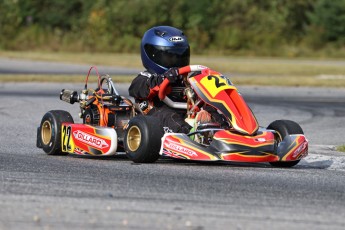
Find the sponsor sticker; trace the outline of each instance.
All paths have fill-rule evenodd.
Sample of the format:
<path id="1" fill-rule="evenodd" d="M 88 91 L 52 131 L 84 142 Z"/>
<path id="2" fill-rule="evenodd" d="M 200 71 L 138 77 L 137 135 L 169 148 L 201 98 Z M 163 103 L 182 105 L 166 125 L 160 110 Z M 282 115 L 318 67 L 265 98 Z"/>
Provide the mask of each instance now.
<path id="1" fill-rule="evenodd" d="M 308 144 L 309 143 L 305 142 L 299 146 L 294 152 L 292 156 L 293 158 L 297 158 L 299 154 L 300 154 L 304 151 L 306 150 Z"/>
<path id="2" fill-rule="evenodd" d="M 184 40 L 184 38 L 179 36 L 172 36 L 174 37 L 170 37 L 169 40 L 171 42 L 183 42 Z"/>
<path id="3" fill-rule="evenodd" d="M 167 142 L 166 147 L 178 152 L 183 153 L 181 154 L 185 154 L 192 157 L 194 156 L 198 156 L 196 152 L 185 147 L 178 145 L 174 143 L 168 143 Z"/>
<path id="4" fill-rule="evenodd" d="M 81 131 L 79 130 L 75 131 L 74 130 L 73 134 L 75 138 L 76 139 L 88 145 L 101 149 L 108 147 L 109 145 L 102 139 L 89 134 Z"/>

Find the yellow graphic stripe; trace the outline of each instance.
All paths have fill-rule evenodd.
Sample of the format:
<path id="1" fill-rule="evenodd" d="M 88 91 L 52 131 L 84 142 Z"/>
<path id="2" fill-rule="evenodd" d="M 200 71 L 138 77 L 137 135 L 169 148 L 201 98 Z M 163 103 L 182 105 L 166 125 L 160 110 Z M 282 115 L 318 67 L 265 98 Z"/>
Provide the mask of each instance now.
<path id="1" fill-rule="evenodd" d="M 239 140 L 233 139 L 232 140 L 234 141 L 229 140 L 229 138 L 224 139 L 214 138 L 217 140 L 221 140 L 221 141 L 226 143 L 228 144 L 232 144 L 244 146 L 249 147 L 261 147 L 271 145 L 275 142 L 273 140 L 269 142 L 267 142 L 260 144 L 248 144 L 241 142 L 237 141 Z"/>
<path id="2" fill-rule="evenodd" d="M 247 144 L 235 138 L 227 137 L 229 138 L 222 138 L 216 137 L 213 139 L 218 140 L 219 140 L 228 144 L 236 144 L 249 147 L 260 147 L 270 145 L 274 143 L 274 140 L 266 141 L 261 144 Z M 257 136 L 252 137 L 242 136 L 244 135 L 239 135 L 231 133 L 232 137 L 233 136 L 237 136 L 251 140 L 253 139 L 264 138 L 266 137 L 265 133 L 261 134 Z M 228 132 L 230 133 L 231 132 L 227 131 Z"/>
<path id="3" fill-rule="evenodd" d="M 258 158 L 256 159 L 262 158 L 266 158 L 270 156 L 279 157 L 277 156 L 276 155 L 271 153 L 263 152 L 261 153 L 268 154 L 263 156 L 253 155 L 245 155 L 242 153 L 247 153 L 250 151 L 243 151 L 241 152 L 235 152 L 226 154 L 222 154 L 222 159 L 224 159 L 224 157 L 233 155 L 237 155 L 245 158 Z"/>
<path id="4" fill-rule="evenodd" d="M 299 143 L 300 137 L 299 137 L 297 138 L 296 139 L 294 142 L 293 141 L 289 147 L 289 148 L 291 147 L 292 149 L 286 154 L 285 155 L 282 159 L 282 161 L 286 161 L 287 157 L 289 157 L 293 151 L 294 151 L 299 147 L 300 141 Z M 297 158 L 300 154 L 296 157 Z"/>

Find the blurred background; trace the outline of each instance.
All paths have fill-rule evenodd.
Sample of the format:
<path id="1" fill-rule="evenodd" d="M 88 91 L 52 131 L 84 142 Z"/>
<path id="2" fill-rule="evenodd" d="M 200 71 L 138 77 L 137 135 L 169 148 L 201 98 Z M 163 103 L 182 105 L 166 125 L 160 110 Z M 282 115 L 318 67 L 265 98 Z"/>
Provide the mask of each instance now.
<path id="1" fill-rule="evenodd" d="M 192 54 L 213 55 L 270 56 L 293 57 L 324 57 L 341 58 L 345 57 L 345 0 L 211 0 L 119 0 L 115 1 L 107 0 L 61 0 L 57 1 L 41 0 L 0 0 L 0 50 L 25 51 L 102 52 L 125 53 L 139 53 L 139 46 L 142 35 L 148 28 L 158 25 L 170 25 L 182 29 L 187 35 L 191 44 Z"/>
<path id="2" fill-rule="evenodd" d="M 9 81 L 69 81 L 80 82 L 91 65 L 97 65 L 108 74 L 119 77 L 115 80 L 126 82 L 130 81 L 143 69 L 140 57 L 140 42 L 143 35 L 149 28 L 159 25 L 170 25 L 183 30 L 188 37 L 191 48 L 191 64 L 202 64 L 229 76 L 236 85 L 266 85 L 340 87 L 345 87 L 345 0 L 211 0 L 119 0 L 115 1 L 107 0 L 0 0 L 0 82 Z M 65 64 L 51 66 L 51 62 Z M 17 61 L 28 58 L 27 62 Z"/>

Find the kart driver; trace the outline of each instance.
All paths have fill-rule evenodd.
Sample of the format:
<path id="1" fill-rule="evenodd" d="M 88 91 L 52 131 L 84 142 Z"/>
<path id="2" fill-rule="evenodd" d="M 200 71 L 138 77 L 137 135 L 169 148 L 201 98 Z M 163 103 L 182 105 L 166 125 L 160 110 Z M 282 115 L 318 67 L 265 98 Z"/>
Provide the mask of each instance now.
<path id="1" fill-rule="evenodd" d="M 132 82 L 129 88 L 129 95 L 134 97 L 143 113 L 156 117 L 166 132 L 189 133 L 192 127 L 184 120 L 185 110 L 172 109 L 158 98 L 158 93 L 160 89 L 160 85 L 166 77 L 172 87 L 172 92 L 168 95 L 175 101 L 183 102 L 183 93 L 184 87 L 182 77 L 178 73 L 178 68 L 189 65 L 190 59 L 190 49 L 188 41 L 186 37 L 182 31 L 173 27 L 167 26 L 158 26 L 152 28 L 145 32 L 141 42 L 141 57 L 143 65 L 146 69 L 137 76 Z M 211 120 L 210 114 L 202 109 L 195 120 L 205 123 Z"/>

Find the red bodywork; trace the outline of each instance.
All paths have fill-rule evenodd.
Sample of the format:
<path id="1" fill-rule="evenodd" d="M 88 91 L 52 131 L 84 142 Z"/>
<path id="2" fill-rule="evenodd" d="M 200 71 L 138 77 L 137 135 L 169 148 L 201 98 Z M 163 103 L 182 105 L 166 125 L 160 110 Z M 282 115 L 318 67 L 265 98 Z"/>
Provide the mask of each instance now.
<path id="1" fill-rule="evenodd" d="M 117 145 L 117 134 L 114 128 L 100 127 L 96 127 L 88 125 L 83 124 L 63 123 L 62 128 L 61 137 L 62 151 L 65 152 L 72 153 L 80 155 L 113 155 L 116 153 Z"/>
<path id="2" fill-rule="evenodd" d="M 259 126 L 255 117 L 250 109 L 242 97 L 238 92 L 235 86 L 232 85 L 230 81 L 219 73 L 215 71 L 208 69 L 204 69 L 200 74 L 196 76 L 189 79 L 190 84 L 194 90 L 203 101 L 221 111 L 229 120 L 234 128 L 239 132 L 246 134 L 251 135 L 256 132 Z"/>
<path id="3" fill-rule="evenodd" d="M 212 141 L 209 146 L 195 142 L 190 137 L 185 134 L 167 133 L 162 139 L 162 144 L 160 154 L 175 158 L 194 160 L 211 161 L 219 161 L 217 160 L 244 162 L 265 162 L 288 161 L 296 161 L 304 157 L 308 154 L 308 142 L 303 134 L 285 136 L 283 140 L 278 140 L 278 136 L 274 130 L 260 129 L 257 121 L 251 110 L 230 80 L 225 77 L 221 74 L 206 67 L 198 66 L 188 66 L 180 69 L 180 74 L 197 71 L 197 73 L 188 78 L 191 88 L 203 102 L 215 108 L 227 118 L 232 127 L 228 130 L 215 130 Z M 163 93 L 159 95 L 161 99 L 165 97 Z"/>

